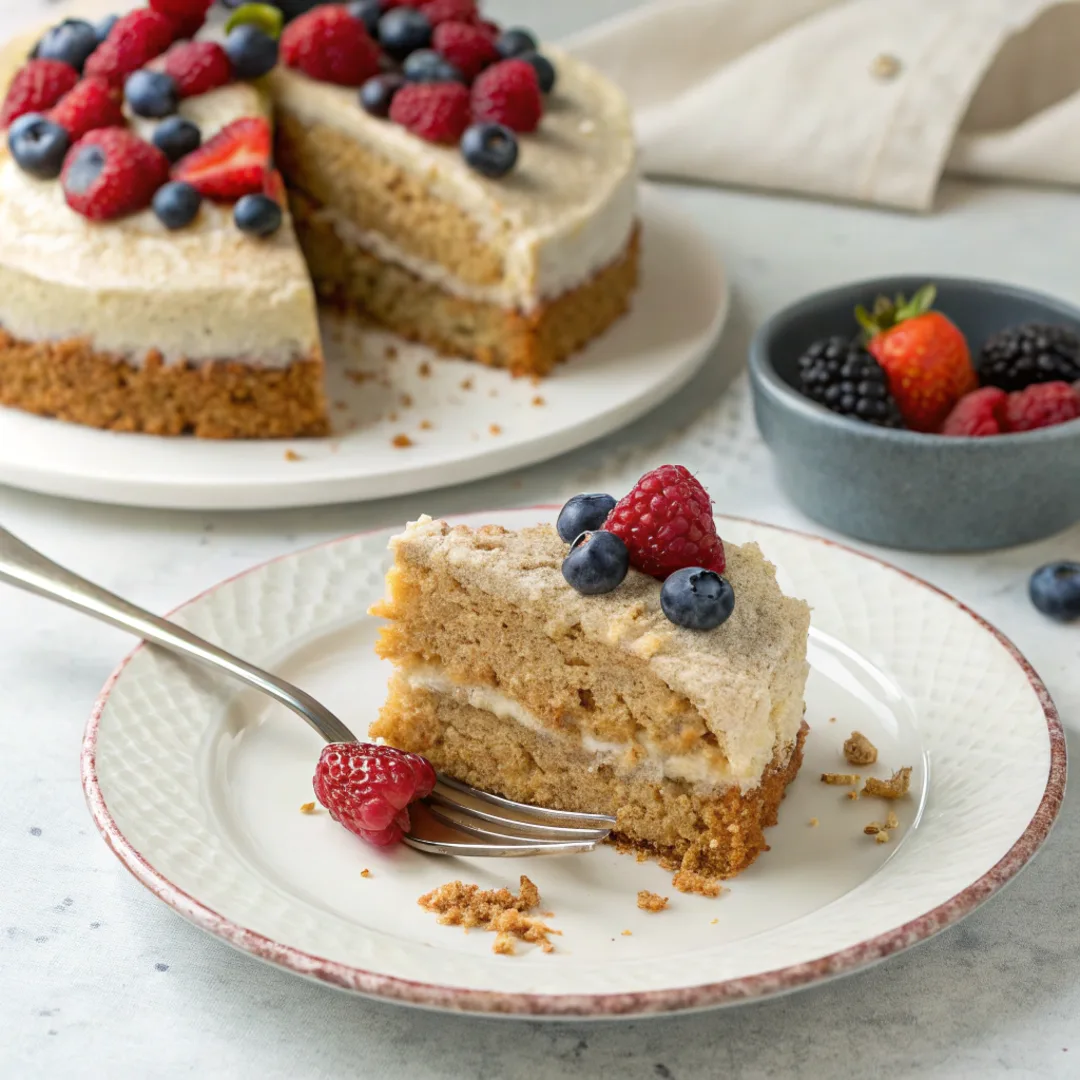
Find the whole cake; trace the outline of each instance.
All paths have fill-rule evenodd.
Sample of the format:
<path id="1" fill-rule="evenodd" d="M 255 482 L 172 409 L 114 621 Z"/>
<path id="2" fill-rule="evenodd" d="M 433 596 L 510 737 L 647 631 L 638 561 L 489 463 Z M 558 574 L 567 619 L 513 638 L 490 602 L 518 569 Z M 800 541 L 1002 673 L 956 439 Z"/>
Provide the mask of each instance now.
<path id="1" fill-rule="evenodd" d="M 729 877 L 747 867 L 766 846 L 764 829 L 776 822 L 779 803 L 801 765 L 809 608 L 781 592 L 773 568 L 755 544 L 723 545 L 715 559 L 701 548 L 678 556 L 684 565 L 664 580 L 619 563 L 620 550 L 641 566 L 650 564 L 640 533 L 624 527 L 631 510 L 613 510 L 604 530 L 587 532 L 572 547 L 548 524 L 513 532 L 495 526 L 475 530 L 421 518 L 393 540 L 386 599 L 372 611 L 390 620 L 379 641 L 379 654 L 395 663 L 386 704 L 371 734 L 396 747 L 422 755 L 449 776 L 520 801 L 568 810 L 616 814 L 615 839 L 678 870 L 676 885 L 692 889 L 701 882 Z M 693 482 L 687 474 L 661 477 L 659 500 L 671 502 Z M 724 573 L 685 564 L 688 559 L 721 566 Z"/>
<path id="2" fill-rule="evenodd" d="M 86 0 L 80 17 L 8 45 L 0 61 L 0 404 L 107 429 L 225 438 L 320 435 L 329 429 L 315 297 L 360 310 L 410 339 L 519 374 L 543 374 L 606 329 L 627 308 L 637 277 L 635 158 L 628 106 L 617 88 L 567 55 L 538 49 L 530 34 L 484 21 L 474 0 L 280 5 L 305 11 L 285 26 L 268 5 L 245 5 L 224 26 L 207 0 L 165 0 L 93 22 L 115 5 Z"/>

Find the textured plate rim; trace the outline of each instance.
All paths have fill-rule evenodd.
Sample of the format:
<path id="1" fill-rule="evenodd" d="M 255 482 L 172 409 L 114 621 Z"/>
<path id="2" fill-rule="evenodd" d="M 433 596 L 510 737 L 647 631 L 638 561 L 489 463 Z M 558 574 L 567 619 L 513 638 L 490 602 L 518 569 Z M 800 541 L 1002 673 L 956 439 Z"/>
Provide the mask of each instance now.
<path id="1" fill-rule="evenodd" d="M 735 521 L 779 531 L 877 563 L 945 599 L 998 640 L 1021 669 L 1037 697 L 1047 723 L 1051 756 L 1046 785 L 1037 809 L 1022 834 L 994 866 L 954 896 L 912 920 L 846 948 L 809 961 L 751 975 L 694 986 L 611 994 L 543 994 L 458 988 L 382 974 L 312 954 L 254 932 L 211 909 L 166 878 L 126 839 L 107 807 L 98 780 L 96 758 L 99 724 L 113 689 L 144 644 L 140 643 L 113 671 L 96 701 L 85 729 L 81 754 L 82 785 L 91 816 L 108 847 L 137 881 L 189 922 L 258 959 L 336 988 L 379 999 L 440 1011 L 514 1017 L 600 1019 L 667 1014 L 728 1006 L 780 995 L 862 970 L 926 940 L 963 919 L 1007 884 L 1031 861 L 1046 840 L 1058 816 L 1065 791 L 1067 758 L 1064 730 L 1048 690 L 1028 660 L 1003 633 L 950 593 L 891 563 L 837 541 L 755 519 L 723 515 Z M 265 561 L 218 582 L 170 612 L 170 617 L 224 586 L 272 564 L 385 531 L 385 527 L 343 536 Z M 555 504 L 540 504 L 515 510 L 558 510 Z"/>

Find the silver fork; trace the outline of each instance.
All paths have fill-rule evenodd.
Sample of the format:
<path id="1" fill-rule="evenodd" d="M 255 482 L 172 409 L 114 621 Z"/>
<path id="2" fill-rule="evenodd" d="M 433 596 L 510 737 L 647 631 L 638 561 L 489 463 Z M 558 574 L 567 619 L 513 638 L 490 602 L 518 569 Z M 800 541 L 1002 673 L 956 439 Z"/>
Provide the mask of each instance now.
<path id="1" fill-rule="evenodd" d="M 355 736 L 339 718 L 305 691 L 228 653 L 183 628 L 142 609 L 71 572 L 0 528 L 0 581 L 56 601 L 141 637 L 146 641 L 209 665 L 270 696 L 303 718 L 327 743 L 358 742 Z M 565 812 L 522 804 L 471 787 L 441 775 L 430 797 L 410 807 L 412 825 L 404 841 L 418 850 L 438 855 L 517 857 L 531 855 L 570 854 L 591 851 L 610 834 L 616 819 L 603 815 Z"/>

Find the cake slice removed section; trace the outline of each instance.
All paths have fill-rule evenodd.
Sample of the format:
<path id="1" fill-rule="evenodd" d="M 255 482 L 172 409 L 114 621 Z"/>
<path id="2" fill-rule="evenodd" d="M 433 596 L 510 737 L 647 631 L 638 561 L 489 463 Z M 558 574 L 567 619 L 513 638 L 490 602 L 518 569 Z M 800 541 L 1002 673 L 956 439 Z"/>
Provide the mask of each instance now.
<path id="1" fill-rule="evenodd" d="M 396 559 L 387 577 L 387 598 L 371 611 L 390 620 L 379 641 L 378 653 L 396 664 L 386 703 L 371 735 L 428 758 L 440 772 L 516 800 L 562 809 L 615 814 L 616 841 L 660 858 L 664 866 L 713 879 L 732 876 L 748 866 L 766 846 L 763 829 L 776 822 L 779 802 L 801 763 L 809 608 L 783 594 L 757 545 L 727 545 L 727 577 L 737 593 L 735 612 L 725 624 L 709 632 L 684 630 L 667 621 L 660 608 L 660 582 L 633 570 L 617 591 L 600 596 L 581 596 L 567 585 L 560 570 L 567 548 L 550 525 L 510 532 L 493 525 L 476 531 L 422 518 L 390 542 Z"/>

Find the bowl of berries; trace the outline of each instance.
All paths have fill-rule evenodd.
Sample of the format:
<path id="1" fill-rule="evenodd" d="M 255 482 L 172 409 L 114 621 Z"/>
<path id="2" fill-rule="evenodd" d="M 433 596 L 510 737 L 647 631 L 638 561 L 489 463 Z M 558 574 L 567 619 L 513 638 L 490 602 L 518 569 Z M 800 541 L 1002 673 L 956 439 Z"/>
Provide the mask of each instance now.
<path id="1" fill-rule="evenodd" d="M 750 366 L 757 424 L 774 455 L 781 485 L 802 512 L 840 533 L 887 546 L 925 551 L 968 551 L 1010 546 L 1043 538 L 1080 521 L 1080 307 L 1014 286 L 970 279 L 928 279 L 905 276 L 857 283 L 815 294 L 779 312 L 757 331 L 751 345 Z"/>

